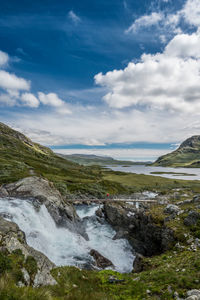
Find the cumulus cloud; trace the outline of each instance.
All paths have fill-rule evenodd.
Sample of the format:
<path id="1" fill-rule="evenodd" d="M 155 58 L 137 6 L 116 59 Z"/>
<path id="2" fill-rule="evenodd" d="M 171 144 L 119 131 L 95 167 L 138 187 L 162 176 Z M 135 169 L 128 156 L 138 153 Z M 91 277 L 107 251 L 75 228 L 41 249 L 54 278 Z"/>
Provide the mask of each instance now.
<path id="1" fill-rule="evenodd" d="M 33 94 L 29 93 L 25 93 L 21 95 L 21 99 L 22 105 L 34 108 L 37 108 L 39 105 L 40 104 L 39 101 Z"/>
<path id="2" fill-rule="evenodd" d="M 78 24 L 81 20 L 79 16 L 76 14 L 75 13 L 72 9 L 70 12 L 69 10 L 68 16 L 72 21 L 74 24 Z"/>
<path id="3" fill-rule="evenodd" d="M 149 107 L 159 109 L 169 109 L 190 112 L 195 111 L 200 108 L 200 57 L 199 53 L 200 47 L 200 36 L 197 32 L 191 35 L 183 34 L 175 36 L 166 47 L 163 53 L 159 53 L 155 55 L 148 54 L 143 54 L 139 63 L 130 62 L 124 70 L 115 70 L 104 75 L 100 73 L 95 76 L 96 83 L 106 87 L 109 91 L 103 98 L 106 103 L 111 107 L 118 108 L 123 108 L 133 106 Z"/>
<path id="4" fill-rule="evenodd" d="M 57 108 L 57 112 L 61 114 L 70 114 L 71 112 L 67 105 L 63 100 L 59 98 L 57 94 L 53 93 L 45 94 L 41 92 L 39 92 L 38 95 L 39 99 L 43 105 L 47 105 L 52 106 Z"/>
<path id="5" fill-rule="evenodd" d="M 0 70 L 0 88 L 4 89 L 17 90 L 29 90 L 30 88 L 30 82 L 22 78 L 18 77 L 14 74 L 9 73 L 3 70 Z"/>
<path id="6" fill-rule="evenodd" d="M 71 113 L 71 112 L 66 103 L 61 99 L 60 99 L 56 93 L 45 94 L 41 92 L 38 93 L 38 98 L 33 94 L 29 92 L 31 87 L 31 82 L 23 78 L 17 76 L 2 69 L 2 67 L 6 66 L 9 60 L 8 54 L 0 50 L 0 89 L 4 91 L 4 92 L 0 94 L 0 106 L 24 106 L 32 108 L 38 108 L 41 104 L 50 106 L 55 108 L 57 113 L 62 114 L 67 114 Z"/>
<path id="7" fill-rule="evenodd" d="M 0 50 L 0 67 L 6 65 L 8 62 L 9 58 L 8 54 Z"/>
<path id="8" fill-rule="evenodd" d="M 188 0 L 179 14 L 182 15 L 186 22 L 190 24 L 198 27 L 199 25 L 200 27 L 200 1 L 198 0 Z"/>

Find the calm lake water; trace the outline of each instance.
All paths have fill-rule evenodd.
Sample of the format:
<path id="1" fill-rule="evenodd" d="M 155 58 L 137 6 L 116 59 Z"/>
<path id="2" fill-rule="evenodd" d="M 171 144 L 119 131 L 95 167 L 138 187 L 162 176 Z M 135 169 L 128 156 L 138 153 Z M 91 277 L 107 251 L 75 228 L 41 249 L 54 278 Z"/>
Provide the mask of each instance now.
<path id="1" fill-rule="evenodd" d="M 200 180 L 200 168 L 177 168 L 163 167 L 159 167 L 140 165 L 135 165 L 126 167 L 122 166 L 107 166 L 111 169 L 115 171 L 119 171 L 123 172 L 141 174 L 157 176 L 160 176 L 168 178 L 176 179 L 195 180 Z M 177 174 L 151 174 L 151 172 L 173 172 Z M 189 175 L 181 175 L 181 173 L 184 173 Z M 193 174 L 193 176 L 190 175 Z"/>

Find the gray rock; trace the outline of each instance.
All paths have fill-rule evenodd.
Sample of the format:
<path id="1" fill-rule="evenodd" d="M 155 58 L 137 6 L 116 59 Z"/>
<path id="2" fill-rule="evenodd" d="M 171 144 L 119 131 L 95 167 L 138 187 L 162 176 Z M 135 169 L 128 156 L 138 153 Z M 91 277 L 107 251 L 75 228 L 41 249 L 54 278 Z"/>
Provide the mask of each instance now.
<path id="1" fill-rule="evenodd" d="M 60 219 L 60 214 L 54 209 L 56 208 L 61 211 L 71 220 L 77 217 L 76 213 L 72 205 L 66 203 L 57 189 L 55 189 L 54 185 L 46 179 L 39 177 L 34 176 L 30 176 L 20 180 L 14 183 L 8 184 L 3 187 L 7 192 L 10 197 L 17 197 L 22 199 L 31 198 L 38 199 L 40 203 L 45 204 L 50 213 L 54 218 L 59 225 Z M 1 193 L 1 188 L 0 191 Z"/>
<path id="2" fill-rule="evenodd" d="M 164 210 L 164 213 L 169 214 L 175 214 L 175 215 L 179 213 L 180 209 L 177 205 L 170 204 L 168 205 L 167 206 Z"/>
<path id="3" fill-rule="evenodd" d="M 184 220 L 184 225 L 189 226 L 196 225 L 198 221 L 199 219 L 200 221 L 200 214 L 198 212 L 191 210 L 188 214 L 188 215 Z"/>
<path id="4" fill-rule="evenodd" d="M 20 249 L 25 257 L 32 256 L 37 263 L 37 267 L 38 271 L 34 279 L 33 286 L 37 287 L 45 285 L 52 285 L 57 283 L 52 276 L 50 272 L 55 266 L 45 255 L 38 251 L 27 245 L 25 235 L 19 228 L 15 223 L 6 220 L 0 217 L 0 235 L 2 236 L 1 243 L 2 247 L 11 253 L 15 250 Z M 22 269 L 24 276 L 25 281 L 28 284 L 30 277 L 28 278 L 26 270 Z"/>

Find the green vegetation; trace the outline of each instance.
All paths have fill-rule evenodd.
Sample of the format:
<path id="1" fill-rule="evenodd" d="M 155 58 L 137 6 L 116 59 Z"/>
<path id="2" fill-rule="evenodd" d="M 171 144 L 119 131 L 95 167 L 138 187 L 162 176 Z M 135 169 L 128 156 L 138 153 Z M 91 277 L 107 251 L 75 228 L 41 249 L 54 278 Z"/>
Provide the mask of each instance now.
<path id="1" fill-rule="evenodd" d="M 39 288 L 25 287 L 16 287 L 17 280 L 12 278 L 12 273 L 5 273 L 0 280 L 0 299 L 5 300 L 37 299 L 46 300 L 63 300 L 67 299 L 74 300 L 116 300 L 155 299 L 173 299 L 173 293 L 177 291 L 182 298 L 188 289 L 199 289 L 200 267 L 200 260 L 199 251 L 195 252 L 184 250 L 173 249 L 162 255 L 156 256 L 152 258 L 146 258 L 144 261 L 144 271 L 136 274 L 122 274 L 112 271 L 93 271 L 81 270 L 74 267 L 64 267 L 55 269 L 51 272 L 59 284 L 52 286 Z M 109 283 L 109 276 L 111 276 L 124 281 L 120 283 Z"/>
<path id="2" fill-rule="evenodd" d="M 193 136 L 182 143 L 178 149 L 166 155 L 159 157 L 153 165 L 155 166 L 159 166 L 184 167 L 200 167 L 200 136 Z"/>
<path id="3" fill-rule="evenodd" d="M 200 192 L 200 183 L 198 180 L 194 181 L 186 180 L 177 180 L 156 176 L 146 175 L 140 174 L 126 173 L 120 172 L 106 171 L 108 172 L 104 172 L 104 176 L 105 180 L 112 182 L 112 181 L 121 184 L 123 187 L 128 188 L 132 191 L 137 192 L 147 190 L 153 191 L 168 192 L 173 189 L 178 188 L 187 188 L 185 187 L 191 188 L 197 192 Z"/>

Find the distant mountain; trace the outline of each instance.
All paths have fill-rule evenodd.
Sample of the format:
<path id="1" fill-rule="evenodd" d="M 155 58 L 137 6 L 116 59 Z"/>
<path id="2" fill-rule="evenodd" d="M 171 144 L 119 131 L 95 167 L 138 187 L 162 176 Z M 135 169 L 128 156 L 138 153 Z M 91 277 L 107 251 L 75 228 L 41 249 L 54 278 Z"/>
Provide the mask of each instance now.
<path id="1" fill-rule="evenodd" d="M 66 155 L 60 154 L 56 154 L 70 161 L 83 165 L 87 166 L 92 165 L 98 165 L 102 166 L 109 165 L 120 165 L 129 166 L 137 164 L 146 164 L 149 162 L 139 162 L 125 161 L 113 159 L 112 157 L 102 156 L 91 155 L 79 154 Z"/>
<path id="2" fill-rule="evenodd" d="M 153 165 L 156 166 L 162 166 L 183 167 L 200 167 L 200 136 L 196 135 L 189 138 L 184 141 L 177 150 L 165 155 L 158 158 Z"/>

